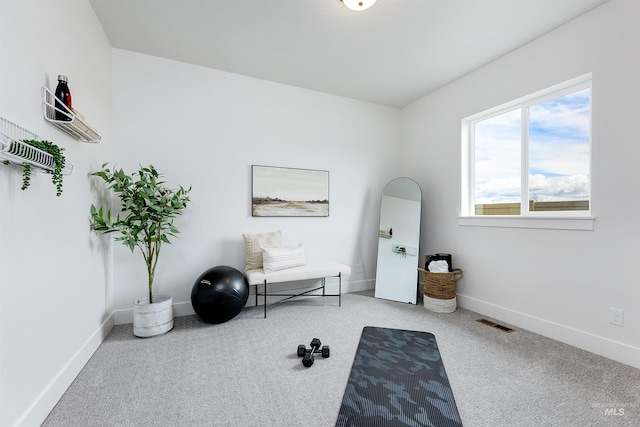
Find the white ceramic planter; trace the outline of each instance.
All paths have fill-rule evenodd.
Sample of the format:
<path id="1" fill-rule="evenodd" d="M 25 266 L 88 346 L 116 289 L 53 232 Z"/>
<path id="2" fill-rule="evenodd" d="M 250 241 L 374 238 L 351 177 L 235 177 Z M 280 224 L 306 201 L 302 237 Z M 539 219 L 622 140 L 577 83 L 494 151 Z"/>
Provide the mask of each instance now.
<path id="1" fill-rule="evenodd" d="M 174 324 L 173 317 L 172 295 L 154 295 L 152 304 L 150 304 L 148 297 L 141 298 L 134 301 L 133 312 L 133 331 L 135 336 L 142 337 L 150 337 L 166 333 L 172 329 Z"/>

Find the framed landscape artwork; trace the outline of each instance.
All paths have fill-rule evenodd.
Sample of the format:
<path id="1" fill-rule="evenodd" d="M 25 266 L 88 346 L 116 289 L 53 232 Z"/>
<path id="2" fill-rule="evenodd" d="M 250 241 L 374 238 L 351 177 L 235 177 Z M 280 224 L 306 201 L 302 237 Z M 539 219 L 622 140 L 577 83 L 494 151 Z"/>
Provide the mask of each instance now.
<path id="1" fill-rule="evenodd" d="M 329 217 L 329 171 L 276 167 L 252 165 L 252 217 L 281 217 L 292 216 Z"/>

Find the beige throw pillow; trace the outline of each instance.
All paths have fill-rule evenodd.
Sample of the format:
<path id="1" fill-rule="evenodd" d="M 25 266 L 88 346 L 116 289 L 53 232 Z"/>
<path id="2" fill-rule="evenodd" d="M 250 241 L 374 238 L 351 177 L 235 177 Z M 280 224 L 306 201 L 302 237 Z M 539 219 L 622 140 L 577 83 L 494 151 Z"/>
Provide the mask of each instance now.
<path id="1" fill-rule="evenodd" d="M 246 262 L 245 271 L 250 270 L 264 267 L 263 266 L 262 248 L 279 248 L 281 245 L 281 231 L 277 229 L 277 231 L 265 233 L 252 234 L 242 233 L 245 242 Z"/>

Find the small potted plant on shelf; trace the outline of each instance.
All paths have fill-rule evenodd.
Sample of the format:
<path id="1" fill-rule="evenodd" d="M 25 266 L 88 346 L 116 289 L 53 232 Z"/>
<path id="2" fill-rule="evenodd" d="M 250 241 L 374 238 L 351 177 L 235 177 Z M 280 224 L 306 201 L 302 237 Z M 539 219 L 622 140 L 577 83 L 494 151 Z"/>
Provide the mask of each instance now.
<path id="1" fill-rule="evenodd" d="M 23 144 L 28 145 L 51 155 L 51 164 L 44 164 L 39 168 L 52 175 L 52 182 L 56 187 L 56 196 L 60 197 L 63 190 L 63 171 L 66 161 L 65 155 L 63 153 L 64 149 L 49 141 L 43 140 L 28 140 L 26 139 L 19 142 L 12 142 L 7 153 L 24 158 L 24 152 L 27 151 L 27 157 L 33 158 L 38 155 L 32 150 L 28 150 Z M 31 183 L 32 164 L 25 162 L 20 165 L 23 167 L 23 180 L 21 190 L 26 190 Z M 7 159 L 3 163 L 7 165 L 11 163 Z"/>
<path id="2" fill-rule="evenodd" d="M 111 211 L 91 205 L 90 211 L 91 217 L 90 221 L 92 230 L 103 234 L 115 232 L 120 234 L 113 240 L 119 241 L 133 251 L 138 247 L 144 259 L 148 276 L 148 296 L 134 301 L 133 322 L 134 335 L 141 337 L 148 337 L 165 333 L 173 328 L 173 318 L 172 297 L 168 295 L 153 295 L 153 284 L 155 272 L 161 249 L 164 243 L 171 244 L 169 239 L 180 232 L 173 224 L 174 220 L 187 206 L 191 189 L 180 186 L 176 189 L 167 189 L 162 175 L 152 166 L 140 167 L 138 171 L 129 175 L 122 170 L 110 170 L 105 162 L 100 170 L 91 174 L 102 179 L 109 189 L 120 199 L 121 211 L 114 217 Z"/>

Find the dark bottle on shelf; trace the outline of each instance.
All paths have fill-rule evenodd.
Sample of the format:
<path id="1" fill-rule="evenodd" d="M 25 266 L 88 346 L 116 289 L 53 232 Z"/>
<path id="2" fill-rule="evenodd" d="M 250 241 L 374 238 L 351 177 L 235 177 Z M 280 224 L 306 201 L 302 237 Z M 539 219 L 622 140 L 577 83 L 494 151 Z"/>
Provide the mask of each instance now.
<path id="1" fill-rule="evenodd" d="M 68 80 L 65 75 L 58 75 L 58 84 L 55 91 L 55 98 L 56 96 L 55 105 L 56 108 L 55 113 L 55 119 L 61 121 L 69 121 L 73 118 L 68 115 L 64 113 L 71 112 L 72 104 L 72 100 L 70 91 L 67 84 Z"/>

